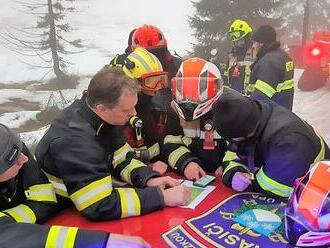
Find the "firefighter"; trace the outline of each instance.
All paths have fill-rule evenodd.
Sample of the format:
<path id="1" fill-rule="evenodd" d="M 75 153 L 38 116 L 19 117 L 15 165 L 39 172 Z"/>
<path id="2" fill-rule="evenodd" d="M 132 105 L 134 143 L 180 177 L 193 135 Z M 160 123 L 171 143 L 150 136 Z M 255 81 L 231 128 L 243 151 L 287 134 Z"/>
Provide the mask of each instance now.
<path id="1" fill-rule="evenodd" d="M 227 70 L 228 78 L 228 83 L 231 88 L 234 89 L 243 94 L 248 94 L 248 89 L 247 91 L 250 75 L 251 73 L 250 66 L 253 62 L 256 56 L 256 53 L 252 46 L 252 38 L 251 40 L 252 33 L 252 29 L 250 25 L 244 20 L 236 19 L 231 25 L 228 31 L 230 38 L 233 43 L 233 48 L 229 54 L 228 71 Z"/>
<path id="2" fill-rule="evenodd" d="M 150 247 L 142 238 L 123 235 L 111 234 L 95 231 L 79 229 L 75 227 L 51 226 L 44 226 L 38 225 L 50 218 L 60 210 L 53 187 L 48 181 L 46 177 L 41 171 L 33 157 L 23 142 L 10 130 L 5 126 L 0 123 L 0 134 L 1 138 L 0 143 L 0 247 L 58 247 L 114 247 L 112 245 L 121 242 L 128 247 L 133 244 L 140 245 L 136 247 Z"/>
<path id="3" fill-rule="evenodd" d="M 62 196 L 61 200 L 66 199 L 74 204 L 81 214 L 91 220 L 104 220 L 117 219 L 145 214 L 169 206 L 184 205 L 187 201 L 190 193 L 188 189 L 179 184 L 178 180 L 168 177 L 162 177 L 136 158 L 135 152 L 124 140 L 122 129 L 132 115 L 136 115 L 135 106 L 137 102 L 137 93 L 139 87 L 136 81 L 126 76 L 121 68 L 104 68 L 91 79 L 87 92 L 81 99 L 77 100 L 64 110 L 60 116 L 54 119 L 48 131 L 40 141 L 36 149 L 36 155 L 38 163 L 45 172 L 58 194 Z M 124 181 L 134 187 L 128 188 L 114 188 L 112 181 L 113 177 Z"/>
<path id="4" fill-rule="evenodd" d="M 215 130 L 210 110 L 213 103 L 221 94 L 223 90 L 223 82 L 219 70 L 215 65 L 200 58 L 192 58 L 186 60 L 182 63 L 176 76 L 172 80 L 172 87 L 173 95 L 172 108 L 169 113 L 165 137 L 162 151 L 172 169 L 173 169 L 190 180 L 197 180 L 207 172 L 214 172 L 220 165 L 225 152 L 226 142 L 218 134 Z"/>
<path id="5" fill-rule="evenodd" d="M 128 77 L 137 79 L 141 87 L 141 91 L 138 95 L 138 101 L 136 106 L 137 116 L 132 117 L 129 123 L 124 130 L 125 137 L 130 146 L 136 150 L 137 155 L 140 160 L 151 165 L 154 171 L 164 174 L 167 168 L 167 164 L 161 161 L 160 152 L 160 144 L 162 144 L 164 136 L 165 123 L 167 119 L 167 111 L 159 112 L 155 110 L 153 100 L 157 92 L 168 87 L 168 81 L 167 72 L 164 72 L 161 64 L 157 57 L 143 48 L 137 47 L 132 53 L 128 55 L 123 64 L 123 70 Z"/>
<path id="6" fill-rule="evenodd" d="M 111 60 L 110 65 L 117 66 L 124 63 L 126 57 L 138 47 L 141 47 L 146 49 L 157 57 L 161 63 L 163 68 L 168 74 L 169 79 L 174 77 L 181 63 L 181 59 L 177 56 L 172 55 L 169 51 L 167 45 L 167 41 L 162 31 L 158 27 L 151 25 L 145 24 L 132 30 L 130 33 L 128 41 L 128 46 L 126 49 L 124 54 L 117 55 Z"/>
<path id="7" fill-rule="evenodd" d="M 300 177 L 308 172 L 310 165 L 323 159 L 330 159 L 330 154 L 329 147 L 319 135 L 314 131 L 312 127 L 292 112 L 268 99 L 263 101 L 254 100 L 245 96 L 224 92 L 212 107 L 215 124 L 216 129 L 220 135 L 227 139 L 230 143 L 223 162 L 224 171 L 222 177 L 223 183 L 237 191 L 251 190 L 281 197 L 288 197 L 294 184 L 295 179 Z"/>
<path id="8" fill-rule="evenodd" d="M 294 92 L 294 65 L 292 60 L 288 54 L 284 50 L 280 48 L 280 42 L 276 41 L 276 33 L 273 27 L 267 25 L 263 25 L 255 31 L 256 32 L 252 35 L 253 45 L 257 51 L 257 57 L 255 61 L 251 66 L 250 85 L 254 87 L 249 90 L 252 91 L 250 98 L 259 100 L 270 99 L 292 111 Z"/>

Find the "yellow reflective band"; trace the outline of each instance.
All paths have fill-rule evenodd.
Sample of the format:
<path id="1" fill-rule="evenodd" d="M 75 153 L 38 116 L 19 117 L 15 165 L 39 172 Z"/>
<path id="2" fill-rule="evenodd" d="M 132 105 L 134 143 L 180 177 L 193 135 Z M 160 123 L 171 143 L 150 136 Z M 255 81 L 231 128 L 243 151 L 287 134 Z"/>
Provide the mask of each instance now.
<path id="1" fill-rule="evenodd" d="M 323 140 L 319 135 L 318 133 L 317 135 L 320 141 L 320 150 L 318 154 L 314 160 L 313 164 L 314 164 L 319 161 L 323 160 L 325 157 L 325 145 Z"/>
<path id="2" fill-rule="evenodd" d="M 134 159 L 132 159 L 130 164 L 125 167 L 120 173 L 120 176 L 122 180 L 128 183 L 132 184 L 131 178 L 131 174 L 134 169 L 142 167 L 146 167 L 146 165 L 142 162 L 138 160 Z"/>
<path id="3" fill-rule="evenodd" d="M 277 93 L 279 93 L 284 90 L 289 90 L 293 88 L 294 86 L 294 80 L 292 79 L 288 79 L 290 80 L 287 80 L 283 82 L 278 84 L 276 89 Z"/>
<path id="4" fill-rule="evenodd" d="M 222 178 L 223 177 L 224 177 L 225 174 L 233 168 L 236 167 L 242 167 L 248 171 L 249 171 L 247 167 L 243 164 L 239 163 L 235 161 L 231 161 L 228 165 L 223 172 Z"/>
<path id="5" fill-rule="evenodd" d="M 263 190 L 272 192 L 273 193 L 279 196 L 284 197 L 288 197 L 290 194 L 293 188 L 283 184 L 282 184 L 270 178 L 264 173 L 263 168 L 261 168 L 258 172 L 256 176 L 257 181 Z"/>
<path id="6" fill-rule="evenodd" d="M 294 69 L 294 66 L 293 61 L 286 62 L 286 66 L 285 64 L 286 68 L 287 73 L 288 72 Z"/>
<path id="7" fill-rule="evenodd" d="M 48 234 L 45 246 L 45 248 L 73 248 L 75 244 L 75 241 L 78 230 L 78 228 L 74 227 L 51 226 Z"/>
<path id="8" fill-rule="evenodd" d="M 182 135 L 176 135 L 178 136 L 172 135 L 166 135 L 164 139 L 163 145 L 164 144 L 169 144 L 167 143 L 178 144 L 183 144 L 182 137 Z"/>
<path id="9" fill-rule="evenodd" d="M 137 216 L 141 214 L 141 209 L 140 200 L 135 190 L 131 188 L 118 188 L 117 190 L 119 194 L 120 198 L 121 206 L 121 218 L 123 218 L 131 216 Z"/>
<path id="10" fill-rule="evenodd" d="M 188 147 L 192 142 L 192 138 L 185 136 L 183 136 L 182 139 L 183 144 L 187 146 Z"/>
<path id="11" fill-rule="evenodd" d="M 175 169 L 176 167 L 176 165 L 178 161 L 184 154 L 189 153 L 190 153 L 190 150 L 185 147 L 186 146 L 182 146 L 178 148 L 172 152 L 170 154 L 168 158 L 168 162 L 171 167 Z"/>
<path id="12" fill-rule="evenodd" d="M 160 153 L 160 147 L 158 142 L 152 145 L 152 146 L 148 148 L 149 152 L 150 159 L 151 159 L 159 155 Z"/>
<path id="13" fill-rule="evenodd" d="M 231 161 L 236 159 L 240 159 L 239 158 L 236 153 L 231 151 L 227 151 L 225 154 L 224 159 L 223 157 L 223 162 L 226 162 Z"/>
<path id="14" fill-rule="evenodd" d="M 261 92 L 267 96 L 268 98 L 272 98 L 273 96 L 276 92 L 276 90 L 270 86 L 270 85 L 265 82 L 261 80 L 257 80 L 255 85 L 255 89 L 259 90 Z"/>
<path id="15" fill-rule="evenodd" d="M 82 188 L 71 195 L 70 197 L 73 202 L 78 210 L 81 211 L 99 201 L 112 194 L 112 183 L 111 176 L 108 176 L 104 178 L 93 182 Z"/>
<path id="16" fill-rule="evenodd" d="M 0 212 L 0 218 L 5 217 L 9 217 L 9 216 L 2 212 Z"/>
<path id="17" fill-rule="evenodd" d="M 114 152 L 113 161 L 113 165 L 115 169 L 119 164 L 120 164 L 126 160 L 126 156 L 128 152 L 134 151 L 127 142 L 123 146 Z"/>
<path id="18" fill-rule="evenodd" d="M 47 177 L 49 181 L 52 185 L 55 191 L 55 193 L 59 195 L 64 197 L 69 198 L 69 197 L 66 186 L 65 185 L 62 179 L 56 177 L 44 171 L 43 171 Z"/>
<path id="19" fill-rule="evenodd" d="M 153 72 L 153 70 L 150 66 L 140 54 L 135 53 L 131 53 L 129 56 L 134 58 L 144 67 L 145 71 L 150 72 L 148 73 Z"/>
<path id="20" fill-rule="evenodd" d="M 21 223 L 35 223 L 36 221 L 36 217 L 32 209 L 26 205 L 22 204 L 19 205 L 13 208 L 5 210 L 4 212 L 12 217 L 16 222 Z"/>
<path id="21" fill-rule="evenodd" d="M 56 203 L 57 201 L 53 186 L 52 185 L 51 183 L 47 183 L 49 184 L 44 184 L 34 185 L 30 187 L 29 188 L 29 189 L 25 191 L 25 194 L 28 200 L 37 201 L 54 202 Z"/>

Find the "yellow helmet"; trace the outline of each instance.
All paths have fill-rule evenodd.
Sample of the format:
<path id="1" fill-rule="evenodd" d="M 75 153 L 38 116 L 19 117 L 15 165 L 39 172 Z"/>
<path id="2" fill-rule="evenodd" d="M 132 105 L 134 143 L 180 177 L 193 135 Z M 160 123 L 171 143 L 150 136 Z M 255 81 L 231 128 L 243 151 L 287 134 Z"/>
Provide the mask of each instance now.
<path id="1" fill-rule="evenodd" d="M 252 29 L 250 25 L 245 21 L 238 19 L 236 19 L 231 25 L 228 32 L 229 32 L 230 37 L 233 42 L 237 41 L 241 39 L 247 35 L 251 33 L 252 33 Z"/>
<path id="2" fill-rule="evenodd" d="M 142 89 L 155 91 L 164 88 L 168 86 L 167 72 L 164 72 L 161 63 L 157 57 L 143 48 L 139 47 L 132 52 L 128 55 L 123 64 L 123 70 L 128 77 L 138 79 L 142 87 Z"/>

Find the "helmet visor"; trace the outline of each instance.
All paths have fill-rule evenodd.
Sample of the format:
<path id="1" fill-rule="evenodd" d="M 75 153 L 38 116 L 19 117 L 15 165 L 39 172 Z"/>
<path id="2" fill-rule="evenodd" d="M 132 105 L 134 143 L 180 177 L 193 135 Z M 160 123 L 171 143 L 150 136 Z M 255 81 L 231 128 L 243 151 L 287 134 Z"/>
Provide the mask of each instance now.
<path id="1" fill-rule="evenodd" d="M 235 31 L 233 31 L 229 33 L 229 35 L 232 41 L 236 41 L 240 39 L 243 35 L 243 31 L 237 30 Z"/>
<path id="2" fill-rule="evenodd" d="M 168 87 L 168 79 L 167 72 L 153 72 L 151 73 L 143 74 L 141 77 L 141 85 L 142 89 L 156 91 L 163 89 L 167 87 Z"/>

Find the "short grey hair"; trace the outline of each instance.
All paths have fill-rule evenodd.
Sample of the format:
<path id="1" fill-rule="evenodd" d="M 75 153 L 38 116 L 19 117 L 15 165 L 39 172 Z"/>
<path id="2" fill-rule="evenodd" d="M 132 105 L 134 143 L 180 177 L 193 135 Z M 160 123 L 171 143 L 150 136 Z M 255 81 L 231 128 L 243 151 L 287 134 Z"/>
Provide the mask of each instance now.
<path id="1" fill-rule="evenodd" d="M 123 72 L 122 68 L 114 67 L 105 67 L 97 73 L 91 80 L 88 87 L 87 94 L 87 102 L 93 109 L 97 104 L 102 104 L 110 108 L 114 108 L 118 103 L 121 96 L 124 88 L 129 90 L 133 94 L 138 93 L 140 89 L 138 82 L 134 79 L 130 78 Z"/>

